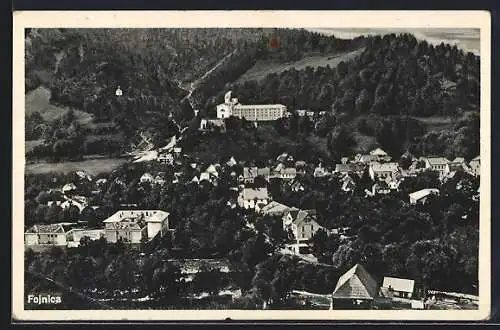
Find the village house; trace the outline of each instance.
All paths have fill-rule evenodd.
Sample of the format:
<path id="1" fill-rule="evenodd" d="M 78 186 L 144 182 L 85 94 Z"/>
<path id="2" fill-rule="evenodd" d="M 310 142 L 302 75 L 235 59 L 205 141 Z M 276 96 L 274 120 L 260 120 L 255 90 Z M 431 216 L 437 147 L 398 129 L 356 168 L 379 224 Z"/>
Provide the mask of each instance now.
<path id="1" fill-rule="evenodd" d="M 226 164 L 228 167 L 232 167 L 238 164 L 238 163 L 234 157 L 232 155 L 229 160 L 226 163 Z"/>
<path id="2" fill-rule="evenodd" d="M 294 207 L 290 207 L 275 201 L 272 201 L 261 209 L 260 208 L 260 213 L 271 216 L 282 216 L 287 212 L 292 210 L 296 210 L 298 209 Z"/>
<path id="3" fill-rule="evenodd" d="M 92 181 L 92 177 L 86 172 L 82 170 L 80 170 L 75 172 L 76 174 L 81 180 Z"/>
<path id="4" fill-rule="evenodd" d="M 62 187 L 61 191 L 65 194 L 75 191 L 77 188 L 77 186 L 73 183 L 67 183 Z"/>
<path id="5" fill-rule="evenodd" d="M 65 200 L 64 202 L 60 204 L 61 208 L 65 209 L 71 206 L 75 206 L 79 209 L 80 213 L 84 208 L 88 206 L 88 201 L 86 197 L 82 196 L 75 196 L 69 197 L 65 196 Z"/>
<path id="6" fill-rule="evenodd" d="M 268 204 L 271 198 L 268 194 L 267 188 L 244 188 L 240 193 L 237 200 L 239 206 L 246 209 L 254 209 L 258 203 Z"/>
<path id="7" fill-rule="evenodd" d="M 391 157 L 383 150 L 381 148 L 377 148 L 371 151 L 370 150 L 370 155 L 376 157 L 376 161 L 381 162 L 387 162 L 391 161 Z"/>
<path id="8" fill-rule="evenodd" d="M 424 204 L 427 200 L 429 196 L 434 195 L 439 195 L 439 190 L 434 188 L 427 188 L 415 192 L 410 194 L 409 193 L 409 198 L 410 204 L 415 204 L 420 203 Z"/>
<path id="9" fill-rule="evenodd" d="M 330 174 L 327 169 L 323 167 L 321 163 L 314 169 L 313 176 L 317 178 L 320 177 L 324 177 L 329 175 Z"/>
<path id="10" fill-rule="evenodd" d="M 169 213 L 161 210 L 120 210 L 102 222 L 105 224 L 105 237 L 108 242 L 114 243 L 121 239 L 125 242 L 130 243 L 139 243 L 144 239 L 149 240 L 153 239 L 158 234 L 162 235 L 169 230 Z"/>
<path id="11" fill-rule="evenodd" d="M 372 309 L 374 301 L 377 295 L 378 288 L 377 283 L 361 264 L 357 264 L 340 277 L 332 294 L 333 306 L 334 309 Z"/>
<path id="12" fill-rule="evenodd" d="M 271 171 L 269 167 L 262 168 L 254 167 L 244 167 L 243 170 L 243 179 L 244 183 L 254 183 L 254 179 L 258 176 L 264 177 L 263 178 L 267 181 L 268 181 L 271 175 Z"/>
<path id="13" fill-rule="evenodd" d="M 478 156 L 474 158 L 469 162 L 469 166 L 471 173 L 475 176 L 479 176 L 480 174 L 480 156 Z"/>
<path id="14" fill-rule="evenodd" d="M 365 167 L 362 165 L 354 163 L 343 163 L 339 164 L 336 164 L 334 173 L 343 175 L 354 174 L 358 175 L 360 178 L 363 174 L 364 170 Z"/>
<path id="15" fill-rule="evenodd" d="M 283 226 L 285 231 L 291 230 L 295 238 L 298 242 L 303 241 L 307 241 L 311 239 L 318 229 L 322 228 L 316 221 L 316 215 L 314 210 L 300 210 L 296 209 L 294 210 L 290 210 L 286 212 L 283 218 Z"/>
<path id="16" fill-rule="evenodd" d="M 107 182 L 108 180 L 105 178 L 101 178 L 97 180 L 96 179 L 95 183 L 98 188 L 102 188 Z"/>
<path id="17" fill-rule="evenodd" d="M 291 191 L 295 192 L 304 191 L 305 189 L 305 188 L 301 181 L 297 178 L 295 178 L 295 179 L 289 182 L 289 187 Z"/>
<path id="18" fill-rule="evenodd" d="M 440 176 L 445 174 L 450 171 L 450 166 L 449 168 L 450 161 L 444 157 L 422 157 L 419 159 L 425 163 L 425 169 L 429 169 L 433 171 L 438 172 Z"/>
<path id="19" fill-rule="evenodd" d="M 456 157 L 454 160 L 449 163 L 449 167 L 450 171 L 466 171 L 467 169 L 467 164 L 464 158 L 462 157 Z"/>
<path id="20" fill-rule="evenodd" d="M 226 132 L 226 128 L 225 123 L 223 119 L 201 119 L 200 124 L 199 130 L 202 131 L 213 131 L 217 132 L 224 133 Z"/>
<path id="21" fill-rule="evenodd" d="M 400 173 L 400 169 L 398 164 L 394 162 L 386 163 L 381 163 L 375 162 L 369 165 L 369 174 L 372 180 L 386 180 L 389 178 L 395 180 L 399 179 Z"/>
<path id="22" fill-rule="evenodd" d="M 356 186 L 354 179 L 349 175 L 347 174 L 341 178 L 342 185 L 341 189 L 346 192 L 350 192 L 354 190 Z"/>
<path id="23" fill-rule="evenodd" d="M 387 290 L 393 297 L 411 299 L 413 295 L 414 289 L 414 280 L 405 279 L 392 277 L 384 277 L 383 282 L 381 289 Z"/>
<path id="24" fill-rule="evenodd" d="M 170 153 L 163 153 L 159 155 L 157 159 L 159 161 L 157 162 L 163 163 L 169 165 L 173 165 L 174 161 L 174 156 Z"/>
<path id="25" fill-rule="evenodd" d="M 154 183 L 154 179 L 153 175 L 147 172 L 140 177 L 140 182 L 143 183 Z"/>
<path id="26" fill-rule="evenodd" d="M 24 236 L 25 246 L 44 245 L 67 246 L 67 233 L 70 227 L 66 224 L 62 223 L 57 224 L 40 224 L 34 225 L 25 232 Z"/>

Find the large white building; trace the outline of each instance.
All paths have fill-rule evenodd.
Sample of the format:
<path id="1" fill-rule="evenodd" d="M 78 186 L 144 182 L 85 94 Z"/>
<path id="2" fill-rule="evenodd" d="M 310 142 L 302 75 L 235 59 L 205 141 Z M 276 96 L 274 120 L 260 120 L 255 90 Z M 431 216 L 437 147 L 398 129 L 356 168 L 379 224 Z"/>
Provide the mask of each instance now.
<path id="1" fill-rule="evenodd" d="M 153 239 L 158 234 L 163 235 L 169 228 L 169 223 L 168 219 L 169 213 L 161 210 L 120 210 L 102 222 L 105 224 L 105 236 L 107 241 L 113 243 L 117 242 L 120 238 L 129 243 L 140 243 L 143 238 L 149 240 Z"/>
<path id="2" fill-rule="evenodd" d="M 281 104 L 246 105 L 240 104 L 237 98 L 231 98 L 231 90 L 225 94 L 225 103 L 217 105 L 217 118 L 224 119 L 233 116 L 251 121 L 273 121 L 286 116 L 287 110 L 286 106 Z"/>

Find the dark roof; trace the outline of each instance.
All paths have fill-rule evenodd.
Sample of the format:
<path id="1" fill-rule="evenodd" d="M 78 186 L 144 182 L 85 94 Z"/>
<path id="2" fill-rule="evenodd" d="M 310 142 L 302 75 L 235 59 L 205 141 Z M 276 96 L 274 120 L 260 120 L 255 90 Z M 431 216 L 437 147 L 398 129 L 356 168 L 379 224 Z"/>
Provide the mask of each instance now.
<path id="1" fill-rule="evenodd" d="M 377 283 L 361 264 L 357 264 L 339 278 L 335 289 L 333 293 L 333 298 L 342 299 L 373 299 L 377 293 Z"/>
<path id="2" fill-rule="evenodd" d="M 346 164 L 336 164 L 335 171 L 338 172 L 359 172 L 364 170 L 364 166 L 360 165 L 361 164 L 348 163 Z"/>

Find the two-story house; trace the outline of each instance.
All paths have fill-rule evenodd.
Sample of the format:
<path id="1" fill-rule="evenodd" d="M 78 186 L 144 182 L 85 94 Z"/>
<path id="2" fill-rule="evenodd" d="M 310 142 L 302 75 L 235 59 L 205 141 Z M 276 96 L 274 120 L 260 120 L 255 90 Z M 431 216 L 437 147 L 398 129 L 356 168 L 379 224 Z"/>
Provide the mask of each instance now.
<path id="1" fill-rule="evenodd" d="M 42 245 L 67 246 L 67 234 L 69 230 L 69 226 L 61 223 L 57 224 L 40 224 L 34 225 L 25 232 L 24 236 L 25 246 Z"/>
<path id="2" fill-rule="evenodd" d="M 283 218 L 283 227 L 285 231 L 291 230 L 295 239 L 299 242 L 302 241 L 306 241 L 310 240 L 317 230 L 322 227 L 317 223 L 316 219 L 316 215 L 314 210 L 291 210 L 286 212 Z"/>
<path id="3" fill-rule="evenodd" d="M 102 222 L 105 224 L 105 236 L 107 241 L 114 243 L 121 239 L 125 242 L 130 243 L 140 243 L 142 239 L 152 240 L 157 234 L 162 235 L 169 230 L 169 213 L 161 210 L 120 210 Z"/>
<path id="4" fill-rule="evenodd" d="M 382 163 L 374 162 L 369 165 L 369 174 L 372 180 L 385 180 L 389 179 L 398 180 L 400 173 L 400 169 L 398 163 L 392 162 L 386 163 Z"/>

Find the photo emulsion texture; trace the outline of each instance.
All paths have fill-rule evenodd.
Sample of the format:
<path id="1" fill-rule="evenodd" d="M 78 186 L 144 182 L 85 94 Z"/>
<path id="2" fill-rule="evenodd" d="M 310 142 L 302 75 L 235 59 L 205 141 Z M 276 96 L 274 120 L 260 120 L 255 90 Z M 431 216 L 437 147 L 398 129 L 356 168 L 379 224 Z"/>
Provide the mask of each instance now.
<path id="1" fill-rule="evenodd" d="M 360 309 L 441 310 L 478 309 L 479 184 L 480 172 L 480 74 L 479 29 L 380 30 L 215 28 L 197 29 L 31 29 L 25 29 L 25 82 L 24 309 L 48 309 L 168 309 L 341 310 Z"/>

